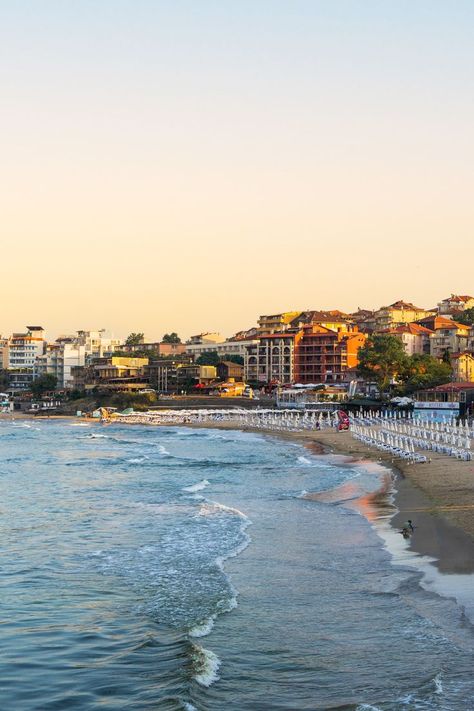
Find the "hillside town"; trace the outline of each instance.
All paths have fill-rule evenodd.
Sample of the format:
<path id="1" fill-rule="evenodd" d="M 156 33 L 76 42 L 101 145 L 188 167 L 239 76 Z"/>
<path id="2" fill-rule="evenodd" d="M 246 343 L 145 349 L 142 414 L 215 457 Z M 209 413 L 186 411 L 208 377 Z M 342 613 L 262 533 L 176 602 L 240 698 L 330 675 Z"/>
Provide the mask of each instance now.
<path id="1" fill-rule="evenodd" d="M 417 402 L 421 408 L 435 406 L 472 415 L 474 396 L 474 296 L 452 294 L 432 308 L 422 308 L 402 299 L 373 311 L 359 308 L 353 313 L 330 310 L 291 311 L 259 316 L 257 325 L 227 337 L 215 332 L 202 332 L 182 342 L 177 333 L 165 334 L 161 340 L 150 343 L 142 333 L 131 333 L 126 340 L 115 338 L 104 330 L 94 331 L 79 330 L 72 334 L 58 336 L 54 342 L 47 342 L 43 325 L 28 325 L 22 331 L 0 337 L 0 386 L 3 410 L 56 407 L 65 401 L 74 401 L 91 395 L 104 397 L 121 394 L 118 403 L 152 406 L 175 397 L 279 398 L 290 405 L 312 390 L 319 401 L 368 401 Z"/>

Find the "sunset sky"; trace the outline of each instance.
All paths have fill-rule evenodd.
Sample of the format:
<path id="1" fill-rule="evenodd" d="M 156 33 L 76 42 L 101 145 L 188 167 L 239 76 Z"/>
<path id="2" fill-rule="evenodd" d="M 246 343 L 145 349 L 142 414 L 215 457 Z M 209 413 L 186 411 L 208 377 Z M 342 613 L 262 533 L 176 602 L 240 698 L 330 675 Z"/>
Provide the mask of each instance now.
<path id="1" fill-rule="evenodd" d="M 119 336 L 141 330 L 154 339 L 173 329 L 185 337 L 204 330 L 219 330 L 226 335 L 255 324 L 258 314 L 309 308 L 372 308 L 403 298 L 426 308 L 452 293 L 474 293 L 474 44 L 472 37 L 474 2 L 426 0 L 222 0 L 83 0 L 79 1 L 18 0 L 0 3 L 1 163 L 1 334 L 22 330 L 28 324 L 43 324 L 51 338 L 62 332 L 105 327 Z"/>

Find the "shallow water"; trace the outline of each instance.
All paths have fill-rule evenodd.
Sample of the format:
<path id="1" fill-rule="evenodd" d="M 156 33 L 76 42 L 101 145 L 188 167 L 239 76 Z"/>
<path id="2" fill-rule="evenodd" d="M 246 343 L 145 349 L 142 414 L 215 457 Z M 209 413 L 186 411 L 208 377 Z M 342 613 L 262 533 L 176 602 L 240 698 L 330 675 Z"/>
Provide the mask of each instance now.
<path id="1" fill-rule="evenodd" d="M 469 615 L 452 598 L 435 595 L 398 537 L 399 550 L 390 552 L 390 537 L 385 521 L 371 523 L 347 505 L 347 500 L 379 489 L 381 470 L 348 465 L 335 458 L 314 455 L 301 446 L 254 434 L 193 429 L 108 426 L 75 427 L 68 422 L 0 423 L 0 527 L 2 551 L 0 653 L 0 709 L 186 709 L 190 711 L 282 709 L 472 709 L 474 632 Z M 339 486 L 346 495 L 315 502 L 303 498 L 304 492 L 327 491 Z"/>

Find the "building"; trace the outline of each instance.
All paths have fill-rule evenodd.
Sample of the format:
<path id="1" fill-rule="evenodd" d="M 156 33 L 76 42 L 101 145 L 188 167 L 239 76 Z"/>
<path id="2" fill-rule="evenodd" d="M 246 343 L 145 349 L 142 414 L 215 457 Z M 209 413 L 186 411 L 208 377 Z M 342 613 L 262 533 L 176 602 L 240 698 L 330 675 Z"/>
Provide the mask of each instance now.
<path id="1" fill-rule="evenodd" d="M 75 336 L 62 336 L 57 339 L 57 343 L 65 340 L 76 343 L 85 347 L 85 354 L 89 357 L 94 358 L 111 356 L 116 350 L 120 350 L 121 343 L 121 339 L 116 338 L 107 333 L 105 329 L 97 331 L 89 331 L 81 330 L 77 331 Z"/>
<path id="2" fill-rule="evenodd" d="M 15 390 L 28 389 L 33 381 L 36 358 L 44 353 L 46 346 L 46 342 L 44 338 L 44 329 L 40 326 L 27 326 L 27 333 L 13 333 L 9 340 L 8 350 L 9 390 Z"/>
<path id="3" fill-rule="evenodd" d="M 467 309 L 474 308 L 474 297 L 467 295 L 458 295 L 450 294 L 452 295 L 438 303 L 438 313 L 441 315 L 454 315 Z"/>
<path id="4" fill-rule="evenodd" d="M 417 321 L 430 316 L 435 312 L 423 309 L 403 300 L 399 300 L 388 306 L 385 306 L 376 311 L 374 316 L 376 332 L 381 332 L 400 324 L 404 324 Z"/>
<path id="5" fill-rule="evenodd" d="M 0 370 L 4 370 L 8 368 L 9 364 L 9 338 L 4 338 L 0 335 Z"/>
<path id="6" fill-rule="evenodd" d="M 354 367 L 358 364 L 358 351 L 365 343 L 367 336 L 359 332 L 357 326 L 346 324 L 335 330 L 315 321 L 304 326 L 301 335 L 295 342 L 295 382 L 303 384 L 336 383 L 342 382 L 347 370 Z"/>
<path id="7" fill-rule="evenodd" d="M 276 333 L 280 333 L 287 330 L 290 324 L 302 311 L 292 311 L 269 315 L 261 315 L 258 320 L 257 336 L 270 335 Z"/>
<path id="8" fill-rule="evenodd" d="M 360 332 L 369 334 L 373 333 L 376 327 L 375 311 L 364 309 L 359 308 L 356 312 L 349 314 L 350 320 L 358 326 Z"/>
<path id="9" fill-rule="evenodd" d="M 137 352 L 142 353 L 146 352 L 150 354 L 150 357 L 157 356 L 155 357 L 178 356 L 186 352 L 186 346 L 182 342 L 177 343 L 151 342 L 153 343 L 126 344 L 122 344 L 118 350 L 123 353 L 127 353 L 132 354 Z"/>
<path id="10" fill-rule="evenodd" d="M 474 382 L 474 354 L 471 350 L 458 353 L 451 354 L 451 363 L 453 370 L 453 380 L 456 382 Z"/>
<path id="11" fill-rule="evenodd" d="M 178 392 L 186 376 L 181 374 L 181 369 L 185 366 L 192 365 L 192 357 L 188 356 L 181 356 L 174 358 L 155 358 L 151 359 L 145 369 L 145 373 L 149 383 L 150 387 L 162 393 L 170 394 Z"/>
<path id="12" fill-rule="evenodd" d="M 237 356 L 245 358 L 247 347 L 258 343 L 258 339 L 254 338 L 247 339 L 241 338 L 223 339 L 220 341 L 213 341 L 203 340 L 203 342 L 195 342 L 187 341 L 185 348 L 186 355 L 191 355 L 195 360 L 205 353 L 216 353 L 220 358 L 224 360 L 229 356 Z"/>
<path id="13" fill-rule="evenodd" d="M 431 329 L 433 332 L 430 336 L 430 354 L 434 357 L 440 359 L 446 358 L 452 354 L 464 351 L 468 349 L 470 327 L 459 323 L 447 317 L 437 316 L 431 322 L 428 318 L 423 323 L 427 322 L 432 323 L 433 328 Z"/>
<path id="14" fill-rule="evenodd" d="M 388 330 L 384 333 L 398 337 L 403 343 L 406 353 L 410 356 L 416 354 L 430 354 L 430 337 L 434 332 L 428 328 L 415 323 L 403 324 Z"/>
<path id="15" fill-rule="evenodd" d="M 227 381 L 230 379 L 234 379 L 237 382 L 243 381 L 244 371 L 244 366 L 239 364 L 232 361 L 222 361 L 216 365 L 217 378 L 220 380 Z"/>
<path id="16" fill-rule="evenodd" d="M 34 377 L 36 378 L 48 374 L 55 376 L 57 380 L 57 388 L 62 389 L 72 388 L 74 384 L 72 368 L 85 365 L 85 346 L 64 342 L 65 341 L 47 345 L 44 354 L 37 357 L 34 368 Z"/>
<path id="17" fill-rule="evenodd" d="M 432 415 L 436 419 L 448 418 L 453 416 L 462 418 L 474 415 L 474 382 L 452 382 L 416 392 L 413 396 L 414 400 L 414 409 L 415 413 L 422 414 L 426 416 Z"/>
<path id="18" fill-rule="evenodd" d="M 135 391 L 150 387 L 145 374 L 145 369 L 148 364 L 148 358 L 144 358 L 117 356 L 110 356 L 101 358 L 94 358 L 84 366 L 72 366 L 71 371 L 73 378 L 73 388 L 80 390 L 90 390 L 94 388 L 117 391 Z"/>
<path id="19" fill-rule="evenodd" d="M 281 385 L 294 383 L 294 360 L 295 342 L 300 338 L 300 333 L 281 332 L 261 336 L 257 344 L 253 344 L 247 348 L 244 360 L 244 377 L 246 382 L 259 382 L 263 384 Z"/>

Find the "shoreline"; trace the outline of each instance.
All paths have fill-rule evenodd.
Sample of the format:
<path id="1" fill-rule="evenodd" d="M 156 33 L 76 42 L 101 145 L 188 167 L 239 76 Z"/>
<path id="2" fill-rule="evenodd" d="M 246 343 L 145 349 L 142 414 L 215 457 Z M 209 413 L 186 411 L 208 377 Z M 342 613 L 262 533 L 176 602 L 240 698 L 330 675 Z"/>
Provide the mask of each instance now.
<path id="1" fill-rule="evenodd" d="M 415 526 L 415 532 L 408 542 L 408 549 L 414 553 L 431 558 L 441 574 L 463 574 L 474 573 L 474 462 L 465 462 L 431 452 L 430 462 L 416 464 L 394 458 L 391 454 L 371 448 L 352 437 L 349 431 L 340 432 L 330 429 L 317 431 L 285 432 L 236 425 L 229 422 L 210 422 L 206 423 L 182 423 L 186 427 L 208 429 L 237 430 L 259 434 L 299 443 L 308 448 L 313 455 L 338 455 L 344 458 L 343 465 L 356 466 L 371 462 L 383 467 L 387 473 L 385 479 L 381 475 L 381 488 L 360 500 L 341 500 L 341 505 L 346 505 L 357 511 L 372 523 L 379 518 L 389 519 L 389 525 L 398 532 L 406 520 L 413 519 Z M 21 421 L 67 420 L 107 426 L 96 418 L 78 418 L 74 416 L 60 415 L 44 416 L 7 413 L 0 415 L 0 420 Z M 319 494 L 310 493 L 304 498 L 318 500 Z M 162 426 L 173 427 L 177 425 L 168 424 Z M 160 426 L 147 423 L 142 423 L 149 426 Z"/>

